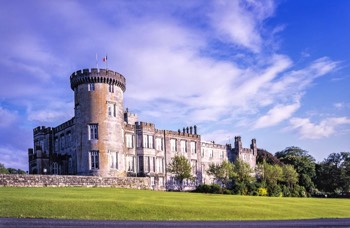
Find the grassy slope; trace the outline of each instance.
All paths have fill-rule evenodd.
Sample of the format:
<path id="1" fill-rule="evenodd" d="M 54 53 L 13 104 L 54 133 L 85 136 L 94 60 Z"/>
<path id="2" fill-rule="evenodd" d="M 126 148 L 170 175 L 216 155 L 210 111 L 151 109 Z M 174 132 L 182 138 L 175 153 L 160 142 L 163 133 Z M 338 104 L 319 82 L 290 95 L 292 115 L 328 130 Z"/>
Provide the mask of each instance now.
<path id="1" fill-rule="evenodd" d="M 18 188 L 2 187 L 0 191 L 0 217 L 58 218 L 71 219 L 92 219 L 115 220 L 255 220 L 278 219 L 300 219 L 323 218 L 341 218 L 350 217 L 350 200 L 344 199 L 286 198 L 253 197 L 245 196 L 219 195 L 150 191 L 108 188 Z"/>

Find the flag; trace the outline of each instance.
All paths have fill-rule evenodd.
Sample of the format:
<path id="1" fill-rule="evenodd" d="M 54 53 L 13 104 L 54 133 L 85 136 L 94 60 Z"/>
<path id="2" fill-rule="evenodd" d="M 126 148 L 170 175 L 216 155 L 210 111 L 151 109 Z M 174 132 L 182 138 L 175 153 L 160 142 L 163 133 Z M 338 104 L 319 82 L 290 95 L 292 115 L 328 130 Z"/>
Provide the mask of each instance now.
<path id="1" fill-rule="evenodd" d="M 104 58 L 103 56 L 103 60 L 102 58 L 103 62 L 107 62 L 107 54 Z"/>

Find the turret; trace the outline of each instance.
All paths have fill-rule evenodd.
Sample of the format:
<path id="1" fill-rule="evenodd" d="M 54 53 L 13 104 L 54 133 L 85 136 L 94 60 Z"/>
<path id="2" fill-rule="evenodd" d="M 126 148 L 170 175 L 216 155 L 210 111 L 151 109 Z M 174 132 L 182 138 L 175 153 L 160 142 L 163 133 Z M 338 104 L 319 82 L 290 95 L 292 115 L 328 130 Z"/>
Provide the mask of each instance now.
<path id="1" fill-rule="evenodd" d="M 119 171 L 124 169 L 124 162 L 118 162 L 123 160 L 123 137 L 124 115 L 123 94 L 126 88 L 126 79 L 120 74 L 111 70 L 85 69 L 84 70 L 75 72 L 70 76 L 71 87 L 74 91 L 76 129 L 79 129 L 75 132 L 77 140 L 77 172 L 81 175 L 88 175 L 111 176 L 118 175 Z"/>

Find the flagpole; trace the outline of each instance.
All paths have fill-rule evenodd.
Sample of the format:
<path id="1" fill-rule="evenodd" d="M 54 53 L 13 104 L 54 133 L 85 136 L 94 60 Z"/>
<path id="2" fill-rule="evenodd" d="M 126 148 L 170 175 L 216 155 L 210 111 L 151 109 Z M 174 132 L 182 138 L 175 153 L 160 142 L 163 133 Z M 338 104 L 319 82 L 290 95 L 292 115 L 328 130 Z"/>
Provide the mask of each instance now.
<path id="1" fill-rule="evenodd" d="M 98 62 L 98 56 L 96 52 L 96 65 L 97 71 L 99 71 Z"/>

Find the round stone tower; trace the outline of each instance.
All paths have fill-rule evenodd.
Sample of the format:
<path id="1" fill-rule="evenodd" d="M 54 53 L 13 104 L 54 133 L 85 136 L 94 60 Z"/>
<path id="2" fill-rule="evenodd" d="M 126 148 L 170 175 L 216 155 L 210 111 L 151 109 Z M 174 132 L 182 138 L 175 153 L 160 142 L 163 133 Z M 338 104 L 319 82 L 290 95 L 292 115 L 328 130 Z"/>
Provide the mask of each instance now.
<path id="1" fill-rule="evenodd" d="M 126 88 L 126 79 L 120 74 L 111 70 L 99 69 L 83 69 L 85 70 L 74 72 L 70 77 L 71 88 L 74 92 L 75 108 L 75 129 L 74 133 L 76 146 L 77 171 L 77 175 L 117 176 L 122 174 L 121 170 L 125 170 L 123 162 L 123 146 L 124 148 L 123 131 L 124 115 L 123 94 Z"/>

